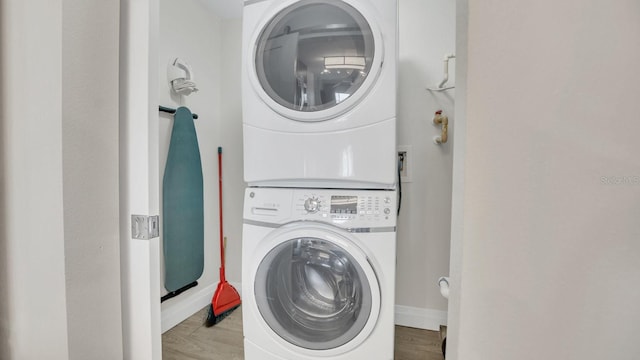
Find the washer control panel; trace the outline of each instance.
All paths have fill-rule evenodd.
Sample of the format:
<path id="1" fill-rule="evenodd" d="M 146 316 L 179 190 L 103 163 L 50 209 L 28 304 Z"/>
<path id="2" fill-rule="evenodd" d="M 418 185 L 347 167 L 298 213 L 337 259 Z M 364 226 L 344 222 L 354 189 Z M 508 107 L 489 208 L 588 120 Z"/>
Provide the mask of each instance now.
<path id="1" fill-rule="evenodd" d="M 395 220 L 395 191 L 363 190 L 352 191 L 344 190 L 309 190 L 297 191 L 294 199 L 295 207 L 295 212 L 300 218 L 328 222 L 345 225 L 351 223 L 355 224 L 384 222 L 391 219 Z"/>
<path id="2" fill-rule="evenodd" d="M 304 220 L 330 223 L 348 229 L 364 229 L 373 227 L 390 226 L 396 226 L 396 190 L 362 190 L 334 189 L 248 188 L 245 193 L 244 214 L 245 220 L 283 224 L 288 222 Z"/>
<path id="3" fill-rule="evenodd" d="M 317 221 L 335 224 L 341 227 L 354 229 L 384 226 L 396 226 L 396 190 L 358 190 L 336 189 L 302 189 L 280 188 L 248 188 L 246 191 L 244 211 L 244 218 L 250 220 L 283 223 L 302 220 Z"/>

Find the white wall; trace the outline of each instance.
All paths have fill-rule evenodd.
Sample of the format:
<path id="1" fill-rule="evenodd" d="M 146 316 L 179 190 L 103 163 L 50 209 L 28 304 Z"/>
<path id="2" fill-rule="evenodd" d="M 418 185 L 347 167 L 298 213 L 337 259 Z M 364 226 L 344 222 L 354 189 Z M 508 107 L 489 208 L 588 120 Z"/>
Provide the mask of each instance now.
<path id="1" fill-rule="evenodd" d="M 118 78 L 113 75 L 118 73 L 119 39 L 119 2 L 63 0 L 62 60 L 62 131 L 65 251 L 69 359 L 113 359 L 122 357 L 122 332 L 119 235 L 118 120 Z"/>
<path id="2" fill-rule="evenodd" d="M 160 0 L 160 23 L 158 58 L 158 93 L 160 105 L 174 108 L 185 105 L 200 118 L 194 121 L 202 160 L 204 200 L 204 271 L 198 282 L 198 286 L 162 304 L 163 319 L 162 328 L 164 332 L 210 302 L 218 282 L 220 261 L 219 248 L 218 171 L 217 147 L 222 146 L 221 119 L 221 103 L 222 79 L 227 69 L 223 69 L 221 65 L 224 54 L 222 50 L 222 34 L 226 32 L 218 16 L 198 0 L 177 1 L 173 0 Z M 167 77 L 167 67 L 178 56 L 192 67 L 199 91 L 187 96 L 180 96 L 171 92 Z M 162 196 L 162 181 L 173 123 L 173 116 L 161 113 L 158 117 L 159 127 L 159 155 L 160 199 Z M 164 288 L 164 267 L 160 271 L 162 290 L 162 296 L 168 292 Z M 223 164 L 227 156 L 228 149 L 223 148 Z M 229 184 L 225 174 L 224 189 L 225 193 Z M 160 250 L 161 265 L 163 261 L 162 249 Z M 224 197 L 225 201 L 233 199 Z"/>
<path id="3" fill-rule="evenodd" d="M 466 76 L 458 81 L 466 83 L 466 100 L 455 105 L 464 109 L 464 119 L 459 114 L 457 125 L 466 126 L 465 157 L 455 160 L 464 162 L 465 170 L 460 209 L 453 217 L 464 219 L 452 255 L 452 272 L 456 281 L 456 323 L 451 324 L 449 359 L 639 359 L 638 335 L 640 292 L 637 283 L 640 276 L 640 229 L 637 222 L 640 209 L 639 115 L 640 71 L 640 8 L 635 0 L 607 2 L 589 1 L 490 1 L 465 3 L 467 38 L 468 57 L 458 64 L 466 68 Z"/>
<path id="4" fill-rule="evenodd" d="M 63 218 L 62 125 L 62 0 L 36 1 L 3 1 L 0 6 L 0 33 L 2 41 L 0 87 L 1 136 L 0 147 L 1 182 L 0 187 L 0 233 L 2 246 L 0 260 L 0 359 L 67 359 L 69 355 L 65 285 L 65 257 Z"/>
<path id="5" fill-rule="evenodd" d="M 2 330 L 1 359 L 93 359 L 122 357 L 122 334 L 118 238 L 118 121 L 118 84 L 113 75 L 118 73 L 118 4 L 77 4 L 71 1 L 48 2 L 3 3 L 3 34 L 2 83 L 3 138 L 2 201 L 3 265 L 1 307 Z"/>
<path id="6" fill-rule="evenodd" d="M 228 280 L 239 285 L 241 278 L 242 216 L 245 184 L 243 173 L 242 118 L 241 91 L 240 87 L 242 43 L 241 39 L 242 23 L 239 18 L 225 18 L 222 23 L 223 35 L 221 45 L 222 60 L 221 65 L 221 131 L 222 137 L 221 141 L 225 152 L 225 159 L 223 165 L 225 193 L 224 210 L 224 230 L 228 238 L 227 251 L 226 272 Z M 240 287 L 236 286 L 236 290 L 240 291 Z"/>
<path id="7" fill-rule="evenodd" d="M 456 140 L 454 147 L 452 190 L 451 246 L 450 251 L 450 285 L 448 309 L 447 352 L 450 358 L 457 358 L 460 322 L 460 302 L 461 276 L 460 271 L 464 257 L 463 248 L 464 226 L 465 222 L 464 213 L 465 200 L 464 196 L 465 176 L 465 166 L 467 135 L 466 129 L 467 109 L 466 105 L 467 99 L 467 68 L 468 18 L 468 0 L 457 0 L 456 5 L 456 65 L 455 69 L 457 77 L 456 87 L 457 93 L 455 108 L 457 120 L 453 127 L 456 134 Z"/>
<path id="8" fill-rule="evenodd" d="M 398 144 L 411 146 L 409 170 L 413 182 L 402 184 L 402 207 L 398 225 L 398 257 L 396 299 L 400 313 L 396 318 L 400 324 L 435 329 L 446 320 L 447 301 L 440 295 L 436 280 L 441 276 L 448 275 L 451 210 L 452 146 L 456 135 L 451 130 L 449 142 L 440 146 L 433 144 L 432 137 L 439 134 L 440 129 L 432 125 L 432 118 L 436 110 L 443 110 L 452 125 L 457 121 L 453 113 L 455 90 L 443 92 L 428 92 L 425 87 L 435 87 L 443 78 L 443 56 L 448 53 L 455 53 L 455 2 L 448 0 L 399 0 L 399 72 L 398 95 Z M 452 59 L 449 84 L 455 84 L 454 63 Z"/>

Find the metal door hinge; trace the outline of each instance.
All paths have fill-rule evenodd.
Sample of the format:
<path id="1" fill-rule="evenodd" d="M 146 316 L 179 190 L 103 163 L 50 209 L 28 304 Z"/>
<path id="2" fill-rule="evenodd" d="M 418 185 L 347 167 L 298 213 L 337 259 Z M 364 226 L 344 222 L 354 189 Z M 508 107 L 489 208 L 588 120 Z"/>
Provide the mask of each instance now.
<path id="1" fill-rule="evenodd" d="M 159 215 L 152 216 L 142 215 L 131 215 L 131 222 L 132 238 L 137 239 L 141 239 L 146 240 L 154 238 L 159 237 Z"/>

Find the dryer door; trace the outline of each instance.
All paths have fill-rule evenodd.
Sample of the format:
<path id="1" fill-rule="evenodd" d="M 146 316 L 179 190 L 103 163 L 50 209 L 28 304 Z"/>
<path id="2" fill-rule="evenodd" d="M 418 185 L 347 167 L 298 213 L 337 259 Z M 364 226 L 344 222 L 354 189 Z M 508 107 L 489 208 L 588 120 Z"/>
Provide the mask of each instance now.
<path id="1" fill-rule="evenodd" d="M 282 9 L 263 26 L 261 32 L 257 35 L 254 56 L 256 90 L 267 104 L 280 114 L 292 119 L 304 121 L 318 121 L 332 118 L 354 106 L 360 97 L 365 94 L 380 70 L 382 59 L 381 37 L 364 15 L 346 1 L 336 0 L 302 0 Z"/>
<path id="2" fill-rule="evenodd" d="M 302 232 L 298 231 L 298 236 L 291 237 L 289 232 L 263 259 L 257 269 L 254 287 L 256 302 L 261 315 L 273 332 L 290 344 L 309 350 L 325 350 L 341 348 L 346 351 L 358 345 L 369 335 L 376 323 L 380 308 L 380 291 L 374 270 L 364 254 L 346 237 L 334 233 L 310 230 L 307 236 L 301 236 Z"/>

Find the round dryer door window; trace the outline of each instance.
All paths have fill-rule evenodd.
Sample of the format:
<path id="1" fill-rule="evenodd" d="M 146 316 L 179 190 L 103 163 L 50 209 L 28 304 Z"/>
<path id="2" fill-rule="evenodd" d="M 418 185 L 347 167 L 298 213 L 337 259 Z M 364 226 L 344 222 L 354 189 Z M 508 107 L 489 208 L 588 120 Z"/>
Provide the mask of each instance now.
<path id="1" fill-rule="evenodd" d="M 308 237 L 288 240 L 273 248 L 258 266 L 254 288 L 258 308 L 265 321 L 274 332 L 291 344 L 311 350 L 326 350 L 336 348 L 348 343 L 361 333 L 372 314 L 373 306 L 371 285 L 363 268 L 348 251 L 334 243 L 323 239 Z"/>
<path id="2" fill-rule="evenodd" d="M 337 0 L 302 0 L 282 10 L 269 21 L 258 37 L 255 55 L 255 68 L 260 85 L 276 109 L 279 105 L 288 113 L 319 113 L 334 108 L 346 109 L 355 104 L 354 94 L 366 92 L 366 88 L 372 84 L 368 80 L 378 69 L 374 69 L 375 39 L 371 26 L 360 12 L 345 2 Z M 299 116 L 297 120 L 323 120 L 323 117 Z"/>

